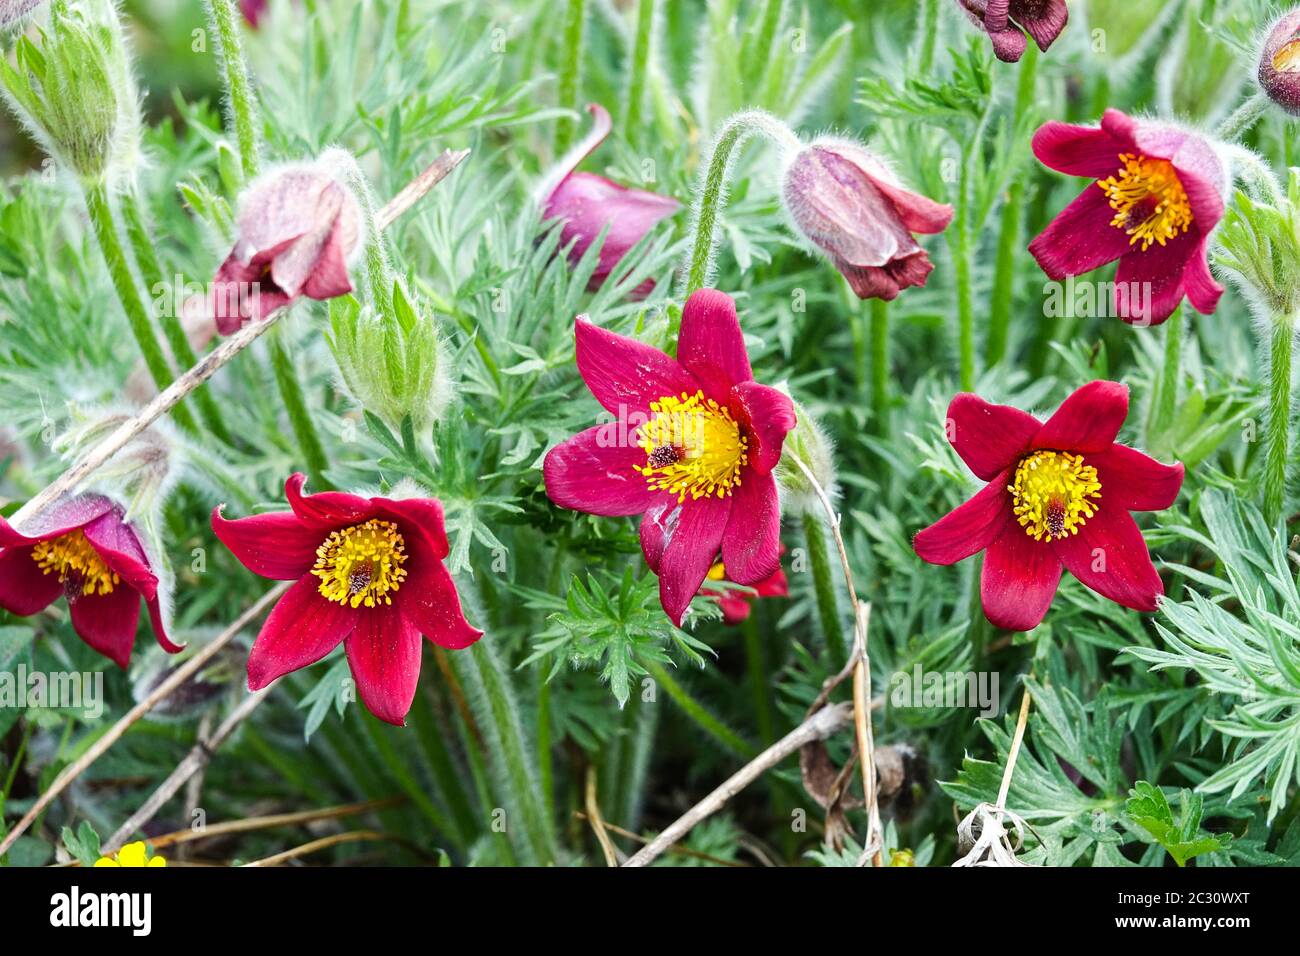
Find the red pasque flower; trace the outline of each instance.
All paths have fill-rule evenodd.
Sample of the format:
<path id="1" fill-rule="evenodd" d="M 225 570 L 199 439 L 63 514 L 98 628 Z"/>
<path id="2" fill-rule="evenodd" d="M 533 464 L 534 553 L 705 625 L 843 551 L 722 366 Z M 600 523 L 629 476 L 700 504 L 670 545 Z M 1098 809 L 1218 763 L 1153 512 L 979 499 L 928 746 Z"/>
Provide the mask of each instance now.
<path id="1" fill-rule="evenodd" d="M 600 249 L 597 265 L 587 287 L 593 291 L 601 286 L 625 255 L 662 220 L 675 214 L 682 206 L 676 199 L 652 192 L 623 186 L 595 173 L 575 171 L 577 166 L 604 141 L 611 129 L 611 120 L 607 111 L 595 103 L 586 107 L 595 120 L 588 136 L 564 157 L 538 190 L 543 219 L 562 219 L 561 244 L 569 248 L 570 262 L 577 263 L 607 226 L 608 232 Z M 654 287 L 653 280 L 646 280 L 634 292 L 642 297 Z"/>
<path id="2" fill-rule="evenodd" d="M 1151 612 L 1164 591 L 1141 533 L 1130 512 L 1169 508 L 1180 491 L 1184 472 L 1182 464 L 1164 465 L 1115 440 L 1128 412 L 1128 387 L 1111 381 L 1094 381 L 1076 390 L 1045 423 L 1013 407 L 990 404 L 972 393 L 957 394 L 948 408 L 948 438 L 960 457 L 987 486 L 971 499 L 914 537 L 916 554 L 930 563 L 948 565 L 985 550 L 981 587 L 983 610 L 994 626 L 1023 632 L 1039 625 L 1055 595 L 1063 567 L 1090 588 L 1123 606 Z"/>
<path id="3" fill-rule="evenodd" d="M 297 581 L 274 606 L 255 642 L 248 663 L 248 689 L 257 691 L 283 675 L 318 662 L 342 642 L 363 703 L 379 719 L 401 726 L 414 698 L 421 664 L 421 634 L 442 648 L 463 649 L 481 638 L 482 632 L 466 623 L 453 580 L 442 562 L 449 553 L 441 503 L 431 498 L 366 498 L 340 491 L 303 495 L 305 476 L 297 472 L 285 482 L 285 495 L 291 509 L 227 521 L 216 507 L 211 518 L 214 533 L 246 568 L 268 579 Z"/>
<path id="4" fill-rule="evenodd" d="M 303 295 L 321 301 L 353 291 L 346 262 L 360 243 L 362 218 L 359 204 L 353 194 L 318 164 L 287 166 L 264 175 L 254 182 L 241 197 L 237 241 L 215 277 L 212 292 L 212 310 L 221 334 L 230 334 L 247 321 L 258 321 Z"/>
<path id="5" fill-rule="evenodd" d="M 1116 314 L 1128 322 L 1159 324 L 1169 317 L 1185 296 L 1200 313 L 1213 313 L 1223 289 L 1209 272 L 1207 246 L 1211 233 L 1222 218 L 1230 177 L 1214 146 L 1199 134 L 1165 123 L 1132 118 L 1117 110 L 1107 109 L 1098 128 L 1076 126 L 1054 121 L 1042 125 L 1033 138 L 1033 149 L 1040 162 L 1060 172 L 1097 179 L 1028 246 L 1045 273 L 1054 280 L 1086 273 L 1118 259 L 1114 296 Z"/>
<path id="6" fill-rule="evenodd" d="M 933 267 L 925 250 L 918 245 L 912 233 L 932 234 L 942 232 L 953 219 L 953 207 L 938 203 L 904 187 L 885 163 L 870 151 L 854 142 L 822 137 L 799 151 L 789 165 L 784 176 L 783 195 L 789 215 L 801 234 L 826 253 L 860 298 L 894 299 L 903 288 L 924 285 Z"/>
<path id="7" fill-rule="evenodd" d="M 72 627 L 83 641 L 124 669 L 128 668 L 140 613 L 140 598 L 144 599 L 157 643 L 170 654 L 183 649 L 170 641 L 164 627 L 159 597 L 159 582 L 142 542 L 131 524 L 125 521 L 123 508 L 101 494 L 82 494 L 58 502 L 23 526 L 30 534 L 21 533 L 0 517 L 0 608 L 23 617 L 42 611 L 61 596 L 67 597 Z"/>
<path id="8" fill-rule="evenodd" d="M 989 35 L 997 58 L 1005 62 L 1018 62 L 1027 47 L 1026 32 L 1042 51 L 1046 52 L 1066 26 L 1068 19 L 1067 0 L 958 0 L 959 4 L 974 23 Z"/>
<path id="9" fill-rule="evenodd" d="M 665 612 L 678 626 L 720 551 L 730 579 L 750 587 L 770 577 L 779 567 L 780 511 L 773 469 L 780 458 L 785 436 L 797 423 L 791 400 L 780 391 L 754 382 L 733 299 L 715 289 L 695 291 L 684 306 L 677 359 L 647 345 L 597 327 L 580 317 L 576 323 L 577 366 L 590 391 L 616 421 L 592 427 L 549 451 L 542 467 L 548 496 L 559 506 L 602 516 L 643 515 L 639 534 L 645 559 L 660 579 L 660 596 Z"/>
<path id="10" fill-rule="evenodd" d="M 705 585 L 699 592 L 704 596 L 714 599 L 723 612 L 724 623 L 731 625 L 739 624 L 750 616 L 752 603 L 758 598 L 773 597 L 787 597 L 789 593 L 786 575 L 779 565 L 774 573 L 767 578 L 753 585 L 751 590 L 742 590 L 738 588 L 719 588 L 709 587 L 707 582 L 730 581 L 725 565 L 722 561 L 716 561 L 708 572 Z"/>

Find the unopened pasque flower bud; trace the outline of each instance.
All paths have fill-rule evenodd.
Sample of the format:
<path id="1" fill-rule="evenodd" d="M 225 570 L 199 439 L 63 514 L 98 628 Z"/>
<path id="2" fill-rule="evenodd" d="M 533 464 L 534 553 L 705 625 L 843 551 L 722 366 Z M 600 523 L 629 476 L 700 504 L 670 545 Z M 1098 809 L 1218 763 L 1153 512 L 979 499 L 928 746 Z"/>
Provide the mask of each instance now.
<path id="1" fill-rule="evenodd" d="M 302 296 L 323 301 L 353 291 L 347 262 L 360 245 L 362 217 L 360 205 L 350 190 L 334 176 L 327 164 L 319 162 L 284 166 L 262 175 L 247 188 L 240 201 L 237 242 L 214 278 L 212 308 L 220 333 L 230 334 L 246 321 L 257 321 Z"/>
<path id="2" fill-rule="evenodd" d="M 1300 6 L 1285 14 L 1275 22 L 1268 34 L 1261 51 L 1258 72 L 1259 84 L 1267 96 L 1288 113 L 1300 116 Z"/>
<path id="3" fill-rule="evenodd" d="M 11 108 L 52 155 L 87 183 L 97 183 L 111 177 L 112 172 L 133 166 L 138 156 L 140 131 L 139 99 L 117 10 L 111 0 L 88 0 L 72 6 L 67 0 L 52 0 L 49 26 L 35 40 L 20 38 L 15 49 L 16 68 L 0 57 L 0 76 Z M 19 2 L 14 9 L 24 13 L 32 7 Z"/>
<path id="4" fill-rule="evenodd" d="M 329 339 L 343 382 L 359 403 L 396 431 L 408 416 L 415 430 L 423 430 L 440 418 L 452 395 L 447 366 L 448 358 L 431 309 L 421 300 L 413 303 L 399 280 L 376 312 L 348 295 L 330 302 L 331 335 Z"/>
<path id="5" fill-rule="evenodd" d="M 774 471 L 781 489 L 785 508 L 791 513 L 813 512 L 822 513 L 823 507 L 812 483 L 804 471 L 794 460 L 797 456 L 829 498 L 834 499 L 838 493 L 833 443 L 815 419 L 799 404 L 795 402 L 796 426 L 786 437 L 783 454 Z"/>
<path id="6" fill-rule="evenodd" d="M 903 288 L 924 285 L 932 267 L 927 254 L 917 243 L 911 233 L 939 233 L 950 223 L 954 209 L 906 189 L 880 158 L 855 142 L 822 137 L 795 153 L 784 175 L 783 196 L 790 217 L 801 234 L 827 254 L 860 298 L 894 299 Z"/>

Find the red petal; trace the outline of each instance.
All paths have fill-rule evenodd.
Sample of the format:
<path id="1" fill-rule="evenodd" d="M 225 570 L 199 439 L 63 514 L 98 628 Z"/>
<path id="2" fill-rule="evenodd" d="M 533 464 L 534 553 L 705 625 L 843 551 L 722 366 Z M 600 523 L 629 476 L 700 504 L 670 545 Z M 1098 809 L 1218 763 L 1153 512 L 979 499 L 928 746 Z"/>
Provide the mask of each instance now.
<path id="1" fill-rule="evenodd" d="M 1121 507 L 1112 506 L 1103 498 L 1102 508 L 1079 529 L 1078 534 L 1053 542 L 1053 546 L 1067 569 L 1086 586 L 1121 605 L 1140 611 L 1155 611 L 1157 598 L 1165 593 L 1163 584 L 1155 570 L 1141 532 L 1129 513 Z"/>
<path id="2" fill-rule="evenodd" d="M 775 477 L 769 473 L 764 475 L 749 473 L 744 476 L 741 484 L 733 493 L 731 510 L 721 542 L 722 558 L 728 579 L 739 584 L 756 586 L 779 570 L 781 516 Z"/>
<path id="3" fill-rule="evenodd" d="M 149 561 L 133 529 L 121 519 L 120 515 L 114 510 L 85 525 L 82 530 L 87 539 L 107 565 L 128 585 L 146 599 L 152 599 L 157 593 L 158 579 L 150 568 Z"/>
<path id="4" fill-rule="evenodd" d="M 1122 166 L 1118 156 L 1129 148 L 1129 144 L 1119 140 L 1103 129 L 1049 121 L 1036 130 L 1032 142 L 1033 152 L 1040 162 L 1052 169 L 1070 175 L 1101 179 L 1109 176 Z M 1104 195 L 1096 186 L 1091 188 Z"/>
<path id="5" fill-rule="evenodd" d="M 371 505 L 397 522 L 408 535 L 414 532 L 420 533 L 440 559 L 446 558 L 450 551 L 445 529 L 445 516 L 441 502 L 434 498 L 418 498 L 398 499 L 376 498 L 371 500 Z"/>
<path id="6" fill-rule="evenodd" d="M 622 422 L 615 422 L 589 428 L 549 451 L 542 466 L 547 495 L 558 506 L 590 514 L 606 516 L 624 516 L 642 513 L 664 494 L 650 489 L 645 476 L 635 471 L 634 466 L 646 465 L 646 454 L 634 441 L 637 429 Z"/>
<path id="7" fill-rule="evenodd" d="M 229 520 L 223 517 L 219 506 L 212 511 L 211 524 L 216 536 L 246 568 L 263 577 L 278 580 L 297 580 L 313 567 L 316 557 L 315 553 L 327 533 L 321 529 L 308 527 L 292 512 L 276 512 Z"/>
<path id="8" fill-rule="evenodd" d="M 1114 444 L 1108 450 L 1088 457 L 1087 462 L 1097 468 L 1103 502 L 1108 507 L 1121 508 L 1127 511 L 1157 511 L 1170 507 L 1178 496 L 1184 477 L 1184 466 L 1180 463 L 1165 465 L 1136 450 L 1122 444 Z"/>
<path id="9" fill-rule="evenodd" d="M 1099 380 L 1081 386 L 1069 396 L 1033 438 L 1032 445 L 1033 449 L 1051 449 L 1084 454 L 1103 452 L 1112 446 L 1126 418 L 1128 410 L 1128 388 L 1121 383 Z"/>
<path id="10" fill-rule="evenodd" d="M 620 421 L 626 421 L 630 412 L 647 412 L 651 403 L 669 395 L 693 394 L 701 389 L 701 384 L 677 362 L 662 352 L 635 340 L 598 327 L 580 318 L 575 322 L 576 356 L 579 371 L 597 401 Z"/>
<path id="11" fill-rule="evenodd" d="M 394 604 L 362 609 L 355 628 L 345 641 L 347 658 L 361 698 L 367 708 L 378 718 L 388 723 L 403 727 L 416 692 L 420 669 L 422 647 L 417 627 L 405 618 Z"/>
<path id="12" fill-rule="evenodd" d="M 0 551 L 0 607 L 12 614 L 23 617 L 35 614 L 47 607 L 61 596 L 63 590 L 57 574 L 43 572 L 32 556 L 32 547 L 8 547 Z"/>
<path id="13" fill-rule="evenodd" d="M 71 623 L 75 632 L 92 648 L 112 660 L 124 670 L 128 667 L 137 627 L 140 609 L 140 595 L 129 587 L 117 586 L 108 594 L 74 595 L 69 598 Z"/>
<path id="14" fill-rule="evenodd" d="M 168 636 L 164 625 L 160 603 L 155 595 L 154 597 L 145 599 L 146 609 L 149 615 L 151 627 L 158 645 L 169 654 L 174 654 L 184 650 L 184 645 L 178 645 L 172 642 Z"/>
<path id="15" fill-rule="evenodd" d="M 417 541 L 409 543 L 408 576 L 394 597 L 394 603 L 408 620 L 433 643 L 446 648 L 456 650 L 467 647 L 482 637 L 483 632 L 471 626 L 465 619 L 454 581 L 439 558 L 426 544 Z"/>
<path id="16" fill-rule="evenodd" d="M 1041 50 L 1046 52 L 1068 23 L 1068 10 L 1065 0 L 1048 0 L 1048 2 L 1038 5 L 1036 16 L 1027 16 L 1021 15 L 1018 22 L 1034 40 Z"/>
<path id="17" fill-rule="evenodd" d="M 356 495 L 342 492 L 323 492 L 306 495 L 302 493 L 307 477 L 301 473 L 295 473 L 286 480 L 285 489 L 286 498 L 293 512 L 303 523 L 318 529 L 329 531 L 339 527 L 362 523 L 373 516 L 375 509 L 371 501 Z"/>
<path id="18" fill-rule="evenodd" d="M 1208 315 L 1213 313 L 1224 290 L 1223 286 L 1216 281 L 1210 271 L 1207 256 L 1208 235 L 1203 235 L 1194 253 L 1187 262 L 1183 277 L 1183 282 L 1188 300 L 1198 312 Z"/>
<path id="19" fill-rule="evenodd" d="M 1095 184 L 1091 184 L 1042 231 L 1027 247 L 1046 274 L 1054 280 L 1086 273 L 1119 259 L 1130 251 L 1130 236 L 1121 228 L 1111 225 L 1114 214 L 1106 193 Z"/>
<path id="20" fill-rule="evenodd" d="M 971 393 L 958 393 L 950 403 L 947 414 L 946 429 L 950 443 L 962 459 L 978 478 L 987 482 L 1018 460 L 1028 448 L 1042 425 L 1036 418 L 1012 406 L 994 405 Z"/>
<path id="21" fill-rule="evenodd" d="M 664 552 L 675 531 L 681 516 L 682 509 L 675 499 L 662 495 L 653 505 L 646 510 L 639 527 L 639 537 L 644 557 L 649 567 L 658 574 Z"/>
<path id="22" fill-rule="evenodd" d="M 319 579 L 311 575 L 305 575 L 283 595 L 273 608 L 255 642 L 248 663 L 248 685 L 250 690 L 259 690 L 283 675 L 315 663 L 331 652 L 356 627 L 361 611 L 350 606 L 326 600 L 318 591 Z"/>
<path id="23" fill-rule="evenodd" d="M 731 297 L 715 289 L 700 289 L 693 293 L 684 305 L 678 348 L 678 360 L 683 367 L 703 381 L 724 383 L 727 389 L 738 383 L 752 381 L 753 376 L 734 302 Z"/>
<path id="24" fill-rule="evenodd" d="M 924 560 L 932 564 L 951 565 L 989 547 L 1014 517 L 1007 487 L 1012 471 L 1009 467 L 994 477 L 980 492 L 933 524 L 917 533 L 913 539 L 914 551 Z"/>
<path id="25" fill-rule="evenodd" d="M 767 579 L 755 586 L 759 597 L 784 597 L 789 596 L 788 581 L 783 569 L 779 568 Z"/>
<path id="26" fill-rule="evenodd" d="M 1057 589 L 1062 570 L 1061 561 L 1050 545 L 1033 539 L 1017 524 L 1010 522 L 987 549 L 981 576 L 981 597 L 985 615 L 996 627 L 1017 631 L 1030 631 L 1041 622 L 1051 604 Z"/>
<path id="27" fill-rule="evenodd" d="M 1163 245 L 1154 245 L 1144 251 L 1135 245 L 1121 259 L 1116 273 L 1114 301 L 1116 314 L 1126 322 L 1143 327 L 1161 324 L 1176 310 L 1185 295 L 1184 275 L 1199 246 L 1197 238 L 1189 233 L 1177 237 Z"/>
<path id="28" fill-rule="evenodd" d="M 4 518 L 0 516 L 0 547 L 10 547 L 31 545 L 56 538 L 75 530 L 100 517 L 115 507 L 111 500 L 101 495 L 85 494 L 69 498 L 61 499 L 44 511 L 23 522 L 23 526 L 30 535 L 19 532 Z"/>
<path id="29" fill-rule="evenodd" d="M 742 382 L 733 388 L 733 395 L 748 425 L 748 453 L 749 471 L 761 474 L 769 473 L 777 464 L 781 456 L 784 438 L 798 423 L 792 400 L 778 389 L 752 382 Z"/>
<path id="30" fill-rule="evenodd" d="M 680 626 L 687 607 L 704 582 L 718 552 L 731 508 L 731 499 L 708 497 L 697 500 L 689 499 L 683 504 L 680 517 L 664 549 L 659 567 L 661 605 L 674 624 Z"/>

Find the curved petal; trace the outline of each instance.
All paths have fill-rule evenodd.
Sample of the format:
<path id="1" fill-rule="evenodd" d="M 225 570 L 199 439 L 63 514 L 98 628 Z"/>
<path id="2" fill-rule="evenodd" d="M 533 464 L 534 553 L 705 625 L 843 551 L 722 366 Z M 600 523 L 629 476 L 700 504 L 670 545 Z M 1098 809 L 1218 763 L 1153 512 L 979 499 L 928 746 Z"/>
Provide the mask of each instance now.
<path id="1" fill-rule="evenodd" d="M 70 616 L 73 629 L 90 647 L 112 660 L 124 670 L 128 667 L 136 633 L 140 610 L 140 595 L 129 587 L 117 586 L 109 594 L 75 594 L 69 597 Z"/>
<path id="2" fill-rule="evenodd" d="M 1046 52 L 1064 29 L 1068 21 L 1068 10 L 1065 0 L 1046 0 L 1046 2 L 1032 5 L 1019 15 L 1018 21 L 1042 51 Z"/>
<path id="3" fill-rule="evenodd" d="M 399 606 L 404 616 L 426 637 L 436 645 L 455 650 L 466 648 L 482 637 L 483 632 L 471 626 L 464 617 L 459 596 L 453 579 L 434 551 L 424 542 L 413 542 L 409 548 L 408 575 L 394 598 L 394 605 Z"/>
<path id="4" fill-rule="evenodd" d="M 951 223 L 955 209 L 949 204 L 940 203 L 888 179 L 864 170 L 877 189 L 889 199 L 903 224 L 910 232 L 922 234 L 939 234 Z"/>
<path id="5" fill-rule="evenodd" d="M 1011 406 L 993 404 L 972 393 L 960 393 L 952 399 L 947 412 L 946 430 L 948 439 L 957 453 L 979 479 L 989 481 L 1020 458 L 1041 428 L 1041 423 L 1031 415 Z"/>
<path id="6" fill-rule="evenodd" d="M 797 418 L 792 400 L 786 394 L 772 387 L 752 382 L 744 382 L 734 388 L 733 395 L 747 427 L 749 473 L 765 474 L 774 469 L 781 456 L 785 436 L 797 425 Z"/>
<path id="7" fill-rule="evenodd" d="M 355 628 L 345 641 L 346 655 L 362 701 L 372 714 L 391 725 L 403 726 L 416 692 L 420 670 L 422 646 L 418 629 L 401 613 L 397 604 L 364 608 L 359 617 Z"/>
<path id="8" fill-rule="evenodd" d="M 895 258 L 881 267 L 855 266 L 835 256 L 832 260 L 837 270 L 845 277 L 854 293 L 861 299 L 879 298 L 885 301 L 893 301 L 905 288 L 925 286 L 933 267 L 927 253 L 918 247 L 913 251 Z"/>
<path id="9" fill-rule="evenodd" d="M 57 574 L 47 573 L 37 564 L 32 555 L 33 546 L 7 547 L 0 551 L 0 608 L 14 615 L 24 617 L 37 613 L 50 605 L 62 595 L 63 589 Z"/>
<path id="10" fill-rule="evenodd" d="M 177 645 L 169 637 L 166 631 L 160 603 L 156 595 L 152 597 L 145 597 L 145 603 L 150 621 L 151 629 L 159 646 L 167 653 L 174 654 L 184 650 L 185 645 Z"/>
<path id="11" fill-rule="evenodd" d="M 646 413 L 651 403 L 670 395 L 693 394 L 701 389 L 700 383 L 676 361 L 664 353 L 636 340 L 606 330 L 580 318 L 575 322 L 576 360 L 580 374 L 598 402 L 620 421 L 626 421 L 630 412 Z"/>
<path id="12" fill-rule="evenodd" d="M 639 527 L 639 538 L 645 560 L 652 571 L 658 574 L 664 551 L 675 532 L 683 509 L 674 497 L 663 494 L 645 512 Z"/>
<path id="13" fill-rule="evenodd" d="M 1106 193 L 1092 183 L 1045 228 L 1027 247 L 1044 272 L 1053 280 L 1084 274 L 1123 257 L 1130 250 L 1129 237 L 1124 230 L 1111 225 L 1114 214 Z"/>
<path id="14" fill-rule="evenodd" d="M 1030 537 L 1018 524 L 1009 523 L 987 549 L 981 575 L 981 599 L 985 615 L 996 627 L 1016 631 L 1030 631 L 1041 622 L 1054 598 L 1062 571 L 1061 561 L 1051 547 Z"/>
<path id="15" fill-rule="evenodd" d="M 634 467 L 646 465 L 647 455 L 622 423 L 616 422 L 590 428 L 550 450 L 543 461 L 543 474 L 547 495 L 557 506 L 590 514 L 614 517 L 641 514 L 664 493 L 651 490 L 645 476 L 636 471 Z"/>
<path id="16" fill-rule="evenodd" d="M 1199 246 L 1199 239 L 1191 233 L 1180 235 L 1163 245 L 1154 245 L 1145 250 L 1136 245 L 1121 258 L 1115 279 L 1115 314 L 1126 322 L 1143 327 L 1162 324 L 1176 310 L 1185 295 L 1184 275 Z"/>
<path id="17" fill-rule="evenodd" d="M 682 506 L 680 516 L 664 548 L 658 568 L 661 604 L 674 624 L 680 626 L 686 610 L 703 583 L 719 549 L 732 505 L 731 498 L 704 497 L 698 500 L 688 499 Z"/>
<path id="18" fill-rule="evenodd" d="M 1053 120 L 1045 123 L 1037 130 L 1032 139 L 1032 149 L 1038 160 L 1053 170 L 1069 175 L 1101 179 L 1112 174 L 1121 167 L 1119 157 L 1129 146 L 1103 129 L 1069 124 Z"/>
<path id="19" fill-rule="evenodd" d="M 134 531 L 115 510 L 83 526 L 82 532 L 107 565 L 114 572 L 128 585 L 148 600 L 157 595 L 158 579 L 151 569 L 149 560 Z"/>
<path id="20" fill-rule="evenodd" d="M 1178 496 L 1184 477 L 1184 464 L 1165 465 L 1134 449 L 1120 444 L 1114 444 L 1108 450 L 1088 457 L 1087 463 L 1096 467 L 1101 488 L 1102 500 L 1106 507 L 1122 508 L 1127 511 L 1157 511 L 1170 507 Z"/>
<path id="21" fill-rule="evenodd" d="M 1050 449 L 1085 454 L 1097 453 L 1109 449 L 1114 442 L 1127 416 L 1128 408 L 1128 387 L 1120 383 L 1102 380 L 1098 380 L 1086 384 L 1075 390 L 1041 428 L 1031 441 L 1033 449 Z"/>
<path id="22" fill-rule="evenodd" d="M 678 348 L 678 360 L 683 367 L 703 381 L 725 383 L 726 388 L 754 379 L 733 299 L 728 295 L 715 289 L 699 289 L 690 296 L 683 309 Z"/>
<path id="23" fill-rule="evenodd" d="M 297 580 L 313 567 L 316 557 L 316 551 L 327 533 L 321 529 L 307 526 L 293 512 L 273 512 L 236 519 L 224 519 L 220 505 L 213 509 L 211 523 L 214 534 L 247 569 L 263 577 L 275 580 Z"/>
<path id="24" fill-rule="evenodd" d="M 1152 563 L 1147 546 L 1140 530 L 1129 513 L 1122 508 L 1105 503 L 1103 498 L 1103 507 L 1072 536 L 1053 542 L 1052 546 L 1068 570 L 1089 588 L 1123 606 L 1141 611 L 1155 611 L 1158 598 L 1164 594 L 1163 584 Z"/>
<path id="25" fill-rule="evenodd" d="M 353 631 L 360 616 L 360 610 L 347 605 L 326 600 L 318 591 L 319 580 L 311 575 L 305 575 L 282 596 L 270 613 L 255 642 L 248 661 L 248 686 L 251 691 L 259 690 L 283 675 L 315 663 L 327 655 Z"/>
<path id="26" fill-rule="evenodd" d="M 409 536 L 413 530 L 419 532 L 440 559 L 445 559 L 451 551 L 445 529 L 445 514 L 441 502 L 435 498 L 413 498 L 401 499 L 373 498 L 370 503 L 374 508 L 397 522 Z"/>
<path id="27" fill-rule="evenodd" d="M 303 473 L 295 473 L 286 480 L 285 491 L 286 498 L 293 512 L 303 523 L 319 530 L 332 530 L 342 526 L 361 523 L 373 516 L 375 508 L 370 500 L 353 494 L 330 491 L 304 495 L 303 490 L 307 479 Z"/>
<path id="28" fill-rule="evenodd" d="M 41 541 L 50 540 L 79 529 L 117 507 L 110 499 L 102 495 L 85 494 L 61 499 L 40 513 L 22 522 L 23 532 L 19 531 L 4 518 L 0 516 L 0 547 L 9 547 L 33 545 Z"/>
<path id="29" fill-rule="evenodd" d="M 612 127 L 611 116 L 604 107 L 595 103 L 589 103 L 586 108 L 593 118 L 592 128 L 585 137 L 571 148 L 556 164 L 538 186 L 535 195 L 538 206 L 544 210 L 544 216 L 550 219 L 550 214 L 545 211 L 552 198 L 554 191 L 571 176 L 576 168 L 607 138 Z"/>
<path id="30" fill-rule="evenodd" d="M 919 557 L 932 564 L 951 565 L 989 547 L 1009 522 L 1013 523 L 1013 511 L 1007 487 L 1012 470 L 1008 468 L 1000 472 L 977 494 L 930 526 L 918 532 L 913 539 L 913 547 Z"/>
<path id="31" fill-rule="evenodd" d="M 721 541 L 722 558 L 728 579 L 741 585 L 756 585 L 770 577 L 780 568 L 780 533 L 781 517 L 776 481 L 771 473 L 760 475 L 751 473 L 745 476 L 732 496 L 732 506 Z"/>
<path id="32" fill-rule="evenodd" d="M 614 270 L 625 255 L 662 220 L 675 214 L 681 207 L 678 201 L 670 197 L 621 185 L 597 174 L 578 172 L 567 177 L 553 193 L 544 211 L 545 219 L 562 218 L 561 246 L 567 248 L 570 262 L 576 263 L 585 255 L 592 244 L 605 232 L 597 265 L 588 283 L 588 289 L 598 288 Z"/>
<path id="33" fill-rule="evenodd" d="M 1223 286 L 1215 280 L 1209 268 L 1207 253 L 1208 235 L 1203 235 L 1195 251 L 1188 260 L 1183 275 L 1183 283 L 1187 298 L 1195 309 L 1202 314 L 1209 315 L 1216 310 L 1219 300 L 1224 291 Z"/>

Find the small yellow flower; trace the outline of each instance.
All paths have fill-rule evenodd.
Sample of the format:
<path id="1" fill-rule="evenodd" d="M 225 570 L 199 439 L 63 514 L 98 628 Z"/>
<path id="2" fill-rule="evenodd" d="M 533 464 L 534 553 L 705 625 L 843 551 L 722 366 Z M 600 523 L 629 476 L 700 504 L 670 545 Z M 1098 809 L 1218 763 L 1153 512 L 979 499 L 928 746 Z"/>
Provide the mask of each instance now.
<path id="1" fill-rule="evenodd" d="M 167 865 L 166 860 L 160 856 L 149 857 L 144 841 L 126 844 L 115 854 L 111 857 L 102 857 L 93 865 L 97 867 L 163 867 Z"/>

